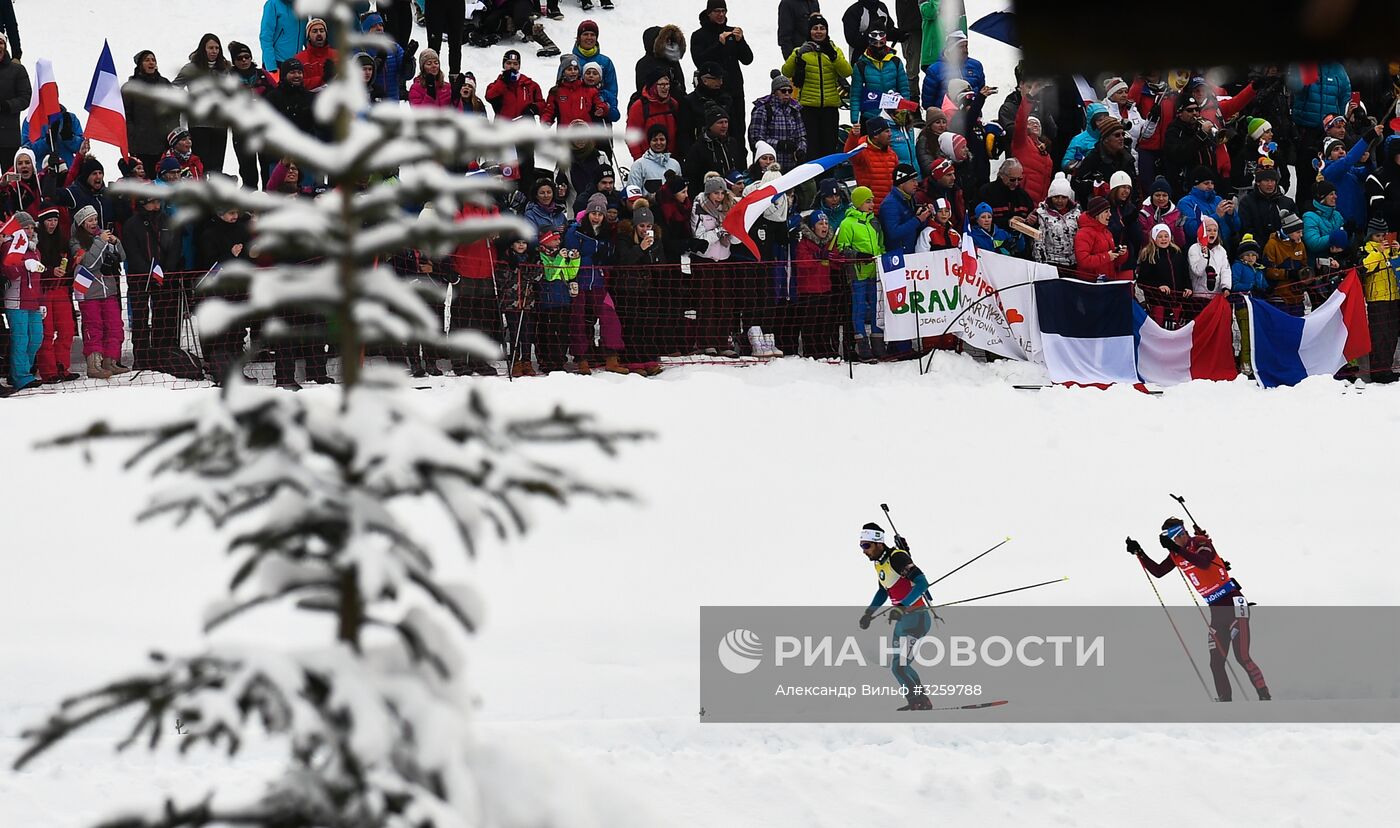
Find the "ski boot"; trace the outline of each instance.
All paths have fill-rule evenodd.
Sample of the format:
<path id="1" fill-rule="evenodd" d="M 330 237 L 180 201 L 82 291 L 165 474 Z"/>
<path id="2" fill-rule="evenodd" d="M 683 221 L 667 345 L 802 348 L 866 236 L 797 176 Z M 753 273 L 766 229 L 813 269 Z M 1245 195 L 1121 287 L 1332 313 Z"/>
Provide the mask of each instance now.
<path id="1" fill-rule="evenodd" d="M 619 357 L 615 355 L 611 355 L 606 357 L 604 369 L 605 371 L 618 374 L 627 374 L 631 373 L 629 368 L 621 364 Z"/>
<path id="2" fill-rule="evenodd" d="M 581 0 L 581 9 L 584 11 L 589 11 L 593 8 L 593 4 L 592 0 Z"/>
<path id="3" fill-rule="evenodd" d="M 558 57 L 561 53 L 560 49 L 545 31 L 543 25 L 537 22 L 533 26 L 531 33 L 531 39 L 541 47 L 536 53 L 539 58 Z"/>
<path id="4" fill-rule="evenodd" d="M 601 0 L 600 6 L 604 10 L 612 10 L 615 8 L 613 0 Z"/>
<path id="5" fill-rule="evenodd" d="M 782 357 L 786 354 L 775 346 L 775 334 L 764 334 L 763 337 L 766 353 L 765 355 L 769 357 Z"/>
<path id="6" fill-rule="evenodd" d="M 885 344 L 883 334 L 873 334 L 870 338 L 870 344 L 873 357 L 878 360 L 884 359 L 887 355 L 887 350 Z"/>
<path id="7" fill-rule="evenodd" d="M 869 339 L 864 336 L 855 336 L 854 341 L 855 357 L 857 361 L 868 362 L 873 361 L 873 357 Z"/>

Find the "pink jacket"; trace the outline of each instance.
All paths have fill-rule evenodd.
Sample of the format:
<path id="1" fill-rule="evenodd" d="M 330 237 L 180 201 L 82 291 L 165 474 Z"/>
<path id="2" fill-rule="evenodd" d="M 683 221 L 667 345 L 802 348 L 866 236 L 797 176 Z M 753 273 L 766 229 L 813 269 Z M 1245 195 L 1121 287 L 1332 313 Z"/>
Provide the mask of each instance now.
<path id="1" fill-rule="evenodd" d="M 446 77 L 439 77 L 435 96 L 430 96 L 420 74 L 414 81 L 409 91 L 409 103 L 414 106 L 428 106 L 451 107 L 451 87 Z"/>

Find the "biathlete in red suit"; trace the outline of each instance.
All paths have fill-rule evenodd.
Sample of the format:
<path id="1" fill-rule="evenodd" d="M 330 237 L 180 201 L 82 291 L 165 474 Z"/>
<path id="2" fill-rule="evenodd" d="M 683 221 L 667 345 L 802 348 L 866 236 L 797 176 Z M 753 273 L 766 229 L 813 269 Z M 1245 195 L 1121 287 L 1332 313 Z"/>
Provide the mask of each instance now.
<path id="1" fill-rule="evenodd" d="M 1232 690 L 1225 664 L 1231 642 L 1237 660 L 1246 671 L 1261 701 L 1271 700 L 1271 695 L 1261 671 L 1249 654 L 1250 637 L 1249 606 L 1237 581 L 1229 575 L 1229 564 L 1220 558 L 1207 534 L 1197 525 L 1193 536 L 1189 536 L 1182 521 L 1172 516 L 1164 522 L 1159 540 L 1169 554 L 1162 562 L 1153 561 L 1132 538 L 1127 539 L 1127 550 L 1136 556 L 1143 567 L 1156 578 L 1162 578 L 1178 567 L 1210 608 L 1210 664 L 1218 701 L 1232 701 Z"/>

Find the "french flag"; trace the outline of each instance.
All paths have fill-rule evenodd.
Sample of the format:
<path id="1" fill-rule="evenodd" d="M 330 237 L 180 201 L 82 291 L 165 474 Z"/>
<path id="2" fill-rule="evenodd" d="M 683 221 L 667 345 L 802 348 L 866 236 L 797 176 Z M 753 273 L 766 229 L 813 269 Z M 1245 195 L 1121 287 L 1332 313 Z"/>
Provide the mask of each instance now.
<path id="1" fill-rule="evenodd" d="M 95 277 L 91 273 L 86 267 L 80 265 L 75 272 L 73 284 L 73 290 L 80 295 L 85 295 L 95 281 Z"/>
<path id="2" fill-rule="evenodd" d="M 1123 383 L 1135 385 L 1139 382 L 1135 349 L 1132 282 L 1123 281 L 1096 283 L 1064 278 L 1034 282 L 1036 309 L 1044 359 L 1051 381 L 1057 383 L 1098 384 Z"/>
<path id="3" fill-rule="evenodd" d="M 58 118 L 62 112 L 59 99 L 59 92 L 51 61 L 41 58 L 35 63 L 31 100 L 24 116 L 28 123 L 27 143 L 33 143 L 41 137 L 51 121 Z"/>
<path id="4" fill-rule="evenodd" d="M 963 276 L 965 280 L 970 280 L 977 275 L 978 268 L 977 249 L 972 237 L 970 219 L 970 212 L 964 212 L 964 231 L 961 238 L 960 247 L 962 262 Z"/>
<path id="5" fill-rule="evenodd" d="M 1351 360 L 1370 353 L 1370 333 L 1362 285 L 1354 268 L 1348 273 L 1332 296 L 1305 317 L 1300 318 L 1289 315 L 1260 300 L 1249 298 L 1249 314 L 1252 337 L 1251 355 L 1257 382 L 1267 388 L 1296 384 L 1309 376 L 1334 374 Z"/>
<path id="6" fill-rule="evenodd" d="M 1217 294 L 1196 318 L 1178 330 L 1166 331 L 1146 314 L 1145 310 L 1136 302 L 1132 303 L 1138 374 L 1143 381 L 1160 385 L 1175 385 L 1195 379 L 1228 381 L 1237 378 L 1233 350 L 1231 305 L 1223 294 Z"/>
<path id="7" fill-rule="evenodd" d="M 96 66 L 85 106 L 89 116 L 84 135 L 90 139 L 102 141 L 119 148 L 124 156 L 128 155 L 127 125 L 120 84 L 109 45 L 104 39 L 104 46 Z"/>
<path id="8" fill-rule="evenodd" d="M 839 165 L 847 162 L 867 147 L 864 141 L 850 152 L 832 154 L 798 165 L 772 182 L 749 193 L 731 208 L 722 225 L 730 235 L 744 243 L 757 259 L 761 259 L 761 254 L 748 232 L 753 223 L 784 193 L 791 190 Z"/>

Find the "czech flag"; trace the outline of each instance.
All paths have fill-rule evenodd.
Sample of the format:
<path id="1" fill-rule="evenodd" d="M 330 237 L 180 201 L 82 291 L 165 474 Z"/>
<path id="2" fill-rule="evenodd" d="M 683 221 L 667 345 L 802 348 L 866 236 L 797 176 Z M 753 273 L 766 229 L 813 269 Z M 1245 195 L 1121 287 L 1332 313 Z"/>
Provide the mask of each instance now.
<path id="1" fill-rule="evenodd" d="M 1135 386 L 1139 381 L 1135 352 L 1132 282 L 1122 281 L 1095 283 L 1065 278 L 1038 281 L 1034 283 L 1036 309 L 1046 367 L 1052 382 L 1087 384 L 1124 383 Z"/>
<path id="2" fill-rule="evenodd" d="M 758 260 L 762 258 L 757 246 L 749 235 L 748 230 L 763 212 L 769 208 L 782 194 L 791 190 L 839 165 L 847 162 L 868 146 L 864 142 L 848 153 L 837 153 L 806 162 L 783 174 L 776 180 L 755 190 L 742 198 L 728 213 L 723 223 L 724 228 L 734 238 L 744 243 Z"/>
<path id="3" fill-rule="evenodd" d="M 150 279 L 155 282 L 156 285 L 163 286 L 164 280 L 163 270 L 158 263 L 154 264 L 150 273 Z"/>
<path id="4" fill-rule="evenodd" d="M 76 293 L 84 296 L 95 281 L 95 277 L 91 273 L 86 267 L 80 265 L 76 270 L 73 282 L 73 288 Z"/>
<path id="5" fill-rule="evenodd" d="M 90 139 L 102 141 L 119 148 L 124 156 L 128 155 L 127 124 L 121 92 L 121 84 L 116 73 L 115 64 L 108 44 L 104 39 L 104 46 L 96 66 L 85 106 L 89 116 L 84 135 Z M 55 86 L 55 101 L 57 95 Z"/>
<path id="6" fill-rule="evenodd" d="M 41 137 L 51 122 L 59 117 L 62 111 L 59 100 L 59 92 L 51 62 L 47 59 L 40 59 L 35 63 L 31 99 L 24 116 L 28 123 L 27 143 L 34 143 Z"/>
<path id="7" fill-rule="evenodd" d="M 1252 339 L 1251 355 L 1257 382 L 1265 388 L 1296 384 L 1309 376 L 1334 374 L 1351 360 L 1370 353 L 1370 334 L 1363 289 L 1354 268 L 1343 280 L 1334 294 L 1307 316 L 1300 318 L 1289 315 L 1260 300 L 1249 298 L 1249 314 Z"/>
<path id="8" fill-rule="evenodd" d="M 1163 385 L 1174 385 L 1197 379 L 1226 381 L 1236 379 L 1237 373 L 1233 351 L 1232 326 L 1233 310 L 1224 294 L 1217 294 L 1196 318 L 1178 330 L 1164 330 L 1136 301 L 1132 304 L 1138 375 L 1145 382 Z"/>

